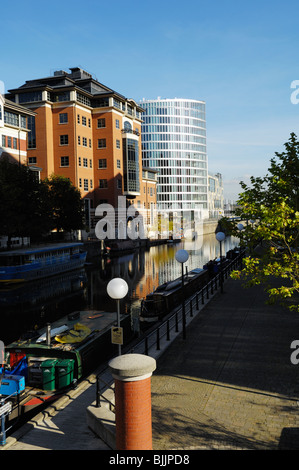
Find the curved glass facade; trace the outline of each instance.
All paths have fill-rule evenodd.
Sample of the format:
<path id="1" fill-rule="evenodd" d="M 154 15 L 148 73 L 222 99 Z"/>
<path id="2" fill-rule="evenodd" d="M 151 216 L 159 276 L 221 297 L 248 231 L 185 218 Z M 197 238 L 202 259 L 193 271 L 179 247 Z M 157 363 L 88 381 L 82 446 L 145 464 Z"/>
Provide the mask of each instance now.
<path id="1" fill-rule="evenodd" d="M 142 156 L 143 166 L 153 168 L 158 171 L 157 200 L 157 210 L 162 211 L 173 211 L 177 210 L 192 211 L 201 211 L 207 209 L 208 197 L 206 134 L 205 103 L 202 101 L 182 99 L 159 99 L 155 100 L 142 100 L 139 105 L 144 109 L 142 129 Z"/>

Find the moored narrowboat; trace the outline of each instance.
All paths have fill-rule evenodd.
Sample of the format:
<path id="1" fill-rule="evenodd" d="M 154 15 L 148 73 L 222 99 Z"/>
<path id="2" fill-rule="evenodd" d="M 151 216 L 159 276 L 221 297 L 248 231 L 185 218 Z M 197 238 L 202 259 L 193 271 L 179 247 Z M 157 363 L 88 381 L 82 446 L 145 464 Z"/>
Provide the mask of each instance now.
<path id="1" fill-rule="evenodd" d="M 141 320 L 154 320 L 163 318 L 167 314 L 182 303 L 183 296 L 182 285 L 182 276 L 173 281 L 167 282 L 159 286 L 155 291 L 150 294 L 148 294 L 141 304 L 141 315 L 140 313 Z M 192 295 L 203 287 L 209 280 L 209 275 L 206 269 L 197 268 L 184 275 L 184 295 L 186 298 Z"/>
<path id="2" fill-rule="evenodd" d="M 83 243 L 60 243 L 51 245 L 20 249 L 0 252 L 0 284 L 13 283 L 29 281 L 43 278 L 83 267 L 86 259 L 86 252 L 82 250 Z"/>
<path id="3" fill-rule="evenodd" d="M 6 420 L 14 424 L 18 418 L 23 417 L 31 411 L 58 398 L 90 373 L 100 364 L 105 361 L 115 353 L 115 346 L 111 342 L 111 328 L 116 324 L 117 312 L 109 312 L 90 310 L 74 312 L 43 328 L 33 333 L 31 338 L 23 340 L 21 339 L 5 346 L 5 359 L 0 372 L 0 399 L 5 403 L 10 402 L 12 410 Z M 130 324 L 130 316 L 121 314 L 120 321 L 124 331 L 124 336 L 129 338 Z"/>

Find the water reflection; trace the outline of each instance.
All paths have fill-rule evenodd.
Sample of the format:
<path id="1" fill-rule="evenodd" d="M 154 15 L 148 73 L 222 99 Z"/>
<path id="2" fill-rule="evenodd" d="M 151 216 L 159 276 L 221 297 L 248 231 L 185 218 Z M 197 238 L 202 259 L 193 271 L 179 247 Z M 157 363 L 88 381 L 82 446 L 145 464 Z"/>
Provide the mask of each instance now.
<path id="1" fill-rule="evenodd" d="M 43 326 L 47 323 L 55 320 L 73 311 L 86 308 L 113 312 L 116 308 L 115 302 L 109 298 L 106 289 L 108 282 L 115 277 L 121 277 L 127 281 L 129 288 L 128 296 L 122 301 L 121 306 L 123 312 L 129 312 L 136 318 L 141 299 L 154 290 L 161 284 L 167 281 L 175 279 L 181 275 L 181 267 L 175 259 L 175 254 L 178 249 L 185 248 L 189 253 L 189 259 L 186 265 L 188 270 L 201 267 L 210 260 L 220 256 L 220 246 L 216 239 L 214 234 L 203 236 L 203 239 L 192 242 L 182 242 L 174 244 L 166 244 L 152 247 L 148 250 L 136 250 L 135 252 L 118 257 L 95 260 L 95 265 L 82 270 L 53 277 L 36 282 L 24 284 L 16 288 L 0 290 L 0 305 L 1 313 L 0 338 L 5 344 L 16 339 L 27 330 Z M 223 254 L 238 245 L 239 240 L 229 236 L 223 243 Z"/>
<path id="2" fill-rule="evenodd" d="M 203 267 L 209 260 L 219 257 L 220 253 L 220 245 L 213 234 L 203 236 L 203 239 L 192 242 L 183 242 L 172 244 L 167 244 L 151 247 L 148 251 L 142 250 L 123 256 L 102 261 L 98 267 L 91 270 L 88 275 L 88 294 L 87 301 L 89 306 L 96 309 L 106 309 L 110 311 L 115 307 L 114 303 L 107 298 L 106 287 L 110 279 L 117 277 L 125 279 L 129 287 L 129 294 L 123 303 L 123 308 L 128 307 L 133 302 L 143 298 L 164 282 L 175 279 L 181 275 L 181 266 L 175 259 L 175 254 L 177 250 L 183 248 L 187 250 L 190 255 L 185 267 L 189 270 L 199 267 Z M 223 253 L 228 251 L 238 245 L 239 239 L 232 237 L 227 237 L 223 243 Z"/>

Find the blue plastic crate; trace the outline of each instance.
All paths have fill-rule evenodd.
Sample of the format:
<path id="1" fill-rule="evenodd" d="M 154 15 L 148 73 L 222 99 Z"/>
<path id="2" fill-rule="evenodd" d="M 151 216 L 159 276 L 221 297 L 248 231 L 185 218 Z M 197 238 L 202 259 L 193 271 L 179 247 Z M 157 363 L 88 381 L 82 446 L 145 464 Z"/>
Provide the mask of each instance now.
<path id="1" fill-rule="evenodd" d="M 4 374 L 2 377 L 0 388 L 0 394 L 3 395 L 7 396 L 12 395 L 17 395 L 24 391 L 25 387 L 25 377 L 23 376 Z"/>

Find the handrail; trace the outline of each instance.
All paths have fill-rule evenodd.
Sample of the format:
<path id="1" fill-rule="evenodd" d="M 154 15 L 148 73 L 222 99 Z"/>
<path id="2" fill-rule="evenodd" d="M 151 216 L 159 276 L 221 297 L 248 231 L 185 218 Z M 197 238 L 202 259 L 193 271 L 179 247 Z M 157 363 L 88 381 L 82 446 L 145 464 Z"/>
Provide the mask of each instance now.
<path id="1" fill-rule="evenodd" d="M 182 306 L 181 306 L 169 314 L 165 320 L 158 324 L 156 328 L 146 335 L 138 342 L 132 346 L 127 348 L 127 353 L 136 353 L 148 355 L 151 349 L 155 348 L 156 351 L 160 350 L 161 344 L 161 340 L 166 336 L 166 341 L 170 341 L 170 332 L 174 330 L 179 333 L 179 326 L 183 323 Z M 208 301 L 210 296 L 221 286 L 221 277 L 227 279 L 229 273 L 241 262 L 244 255 L 243 250 L 239 255 L 223 268 L 221 272 L 217 273 L 208 283 L 192 296 L 185 301 L 185 314 L 193 318 L 193 308 L 199 309 L 199 301 L 204 306 L 205 296 Z M 111 386 L 112 380 L 108 383 L 101 377 L 108 372 L 108 365 L 97 374 L 96 401 L 96 406 L 101 407 L 100 400 L 101 399 L 109 403 L 111 409 L 115 405 L 110 401 L 101 393 L 99 383 L 104 382 L 106 386 L 105 391 L 108 389 L 114 390 Z"/>

